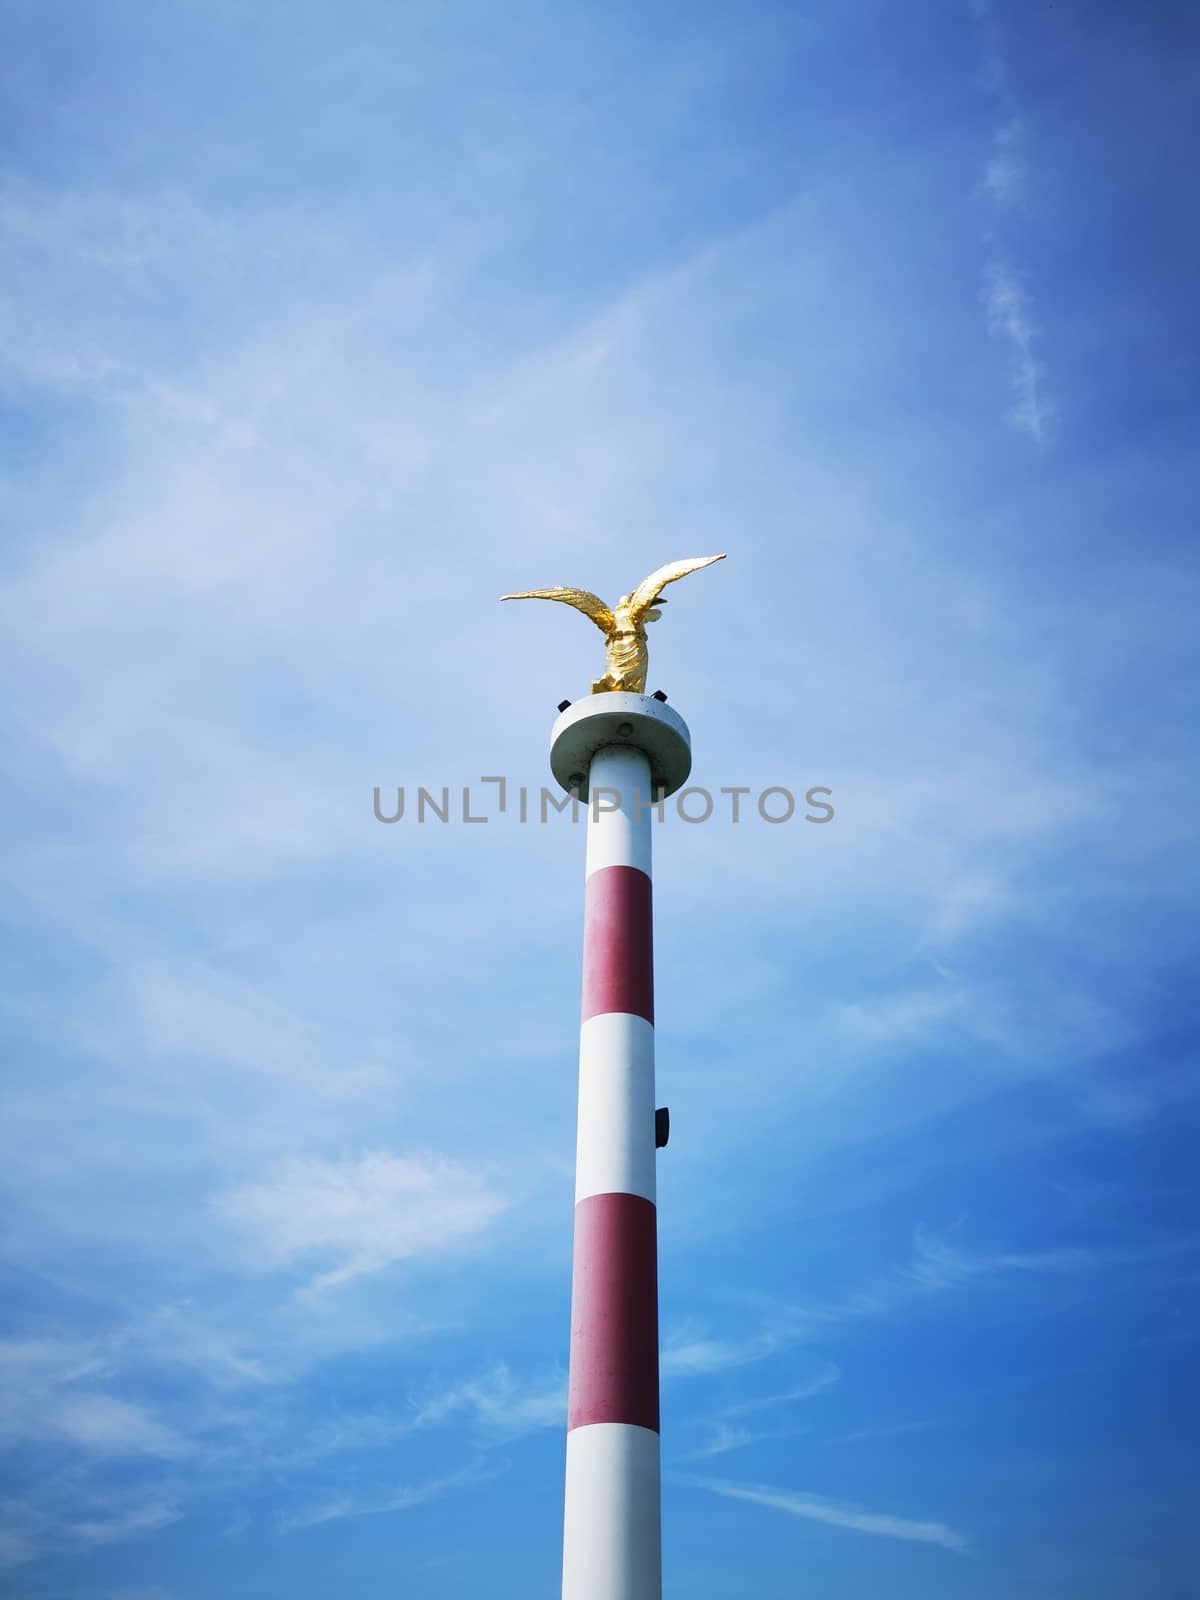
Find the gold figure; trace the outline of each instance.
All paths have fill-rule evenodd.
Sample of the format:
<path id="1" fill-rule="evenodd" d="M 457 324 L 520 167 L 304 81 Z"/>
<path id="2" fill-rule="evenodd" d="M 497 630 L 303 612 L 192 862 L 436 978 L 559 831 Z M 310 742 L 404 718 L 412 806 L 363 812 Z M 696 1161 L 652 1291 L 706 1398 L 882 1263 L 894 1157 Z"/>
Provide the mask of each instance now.
<path id="1" fill-rule="evenodd" d="M 623 595 L 612 609 L 589 591 L 568 587 L 558 587 L 519 592 L 502 596 L 502 600 L 538 598 L 564 602 L 585 613 L 605 633 L 607 673 L 592 683 L 592 694 L 619 691 L 645 694 L 648 666 L 648 649 L 645 624 L 661 619 L 661 591 L 666 585 L 725 558 L 723 554 L 700 558 L 684 559 L 663 566 L 649 576 L 629 595 Z"/>

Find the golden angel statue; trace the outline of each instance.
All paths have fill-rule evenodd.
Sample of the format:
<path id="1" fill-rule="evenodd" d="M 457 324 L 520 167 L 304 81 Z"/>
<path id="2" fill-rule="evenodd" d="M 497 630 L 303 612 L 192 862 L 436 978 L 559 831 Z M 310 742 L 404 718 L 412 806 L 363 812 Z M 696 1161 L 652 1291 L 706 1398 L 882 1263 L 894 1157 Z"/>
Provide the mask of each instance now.
<path id="1" fill-rule="evenodd" d="M 585 613 L 605 633 L 607 672 L 592 683 L 592 694 L 617 691 L 645 694 L 648 666 L 648 649 L 645 624 L 659 620 L 662 606 L 661 591 L 666 585 L 725 558 L 722 554 L 705 557 L 679 560 L 657 569 L 629 595 L 623 595 L 612 609 L 594 594 L 577 588 L 558 587 L 519 592 L 502 596 L 502 600 L 537 598 L 564 602 Z"/>

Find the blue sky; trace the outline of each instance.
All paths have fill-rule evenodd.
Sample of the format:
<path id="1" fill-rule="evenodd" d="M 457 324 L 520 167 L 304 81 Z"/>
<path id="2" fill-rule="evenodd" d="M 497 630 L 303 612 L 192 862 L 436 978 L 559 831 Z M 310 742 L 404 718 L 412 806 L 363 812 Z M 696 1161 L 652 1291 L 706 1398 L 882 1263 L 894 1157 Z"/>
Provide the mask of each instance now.
<path id="1" fill-rule="evenodd" d="M 680 587 L 653 641 L 651 676 L 691 723 L 700 784 L 832 788 L 834 822 L 663 824 L 655 833 L 659 1081 L 674 1131 L 660 1164 L 666 1595 L 1183 1600 L 1200 1586 L 1195 1520 L 1200 1209 L 1195 1198 L 1196 530 L 1194 109 L 1200 85 L 1196 12 L 1178 4 L 611 4 L 12 3 L 0 52 L 0 655 L 5 695 L 0 1593 L 37 1600 L 179 1600 L 554 1594 L 559 1567 L 583 837 L 565 818 L 486 825 L 374 821 L 372 787 L 544 782 L 550 720 L 598 669 L 598 636 L 569 611 L 498 606 L 506 589 L 564 581 L 614 597 L 663 560 L 725 549 L 728 561 Z"/>

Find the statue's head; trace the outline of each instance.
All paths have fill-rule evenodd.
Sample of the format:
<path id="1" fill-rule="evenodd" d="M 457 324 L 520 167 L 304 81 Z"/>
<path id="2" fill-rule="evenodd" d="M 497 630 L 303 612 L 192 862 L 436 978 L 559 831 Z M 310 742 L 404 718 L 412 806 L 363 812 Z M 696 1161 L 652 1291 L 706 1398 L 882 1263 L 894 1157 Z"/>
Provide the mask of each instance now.
<path id="1" fill-rule="evenodd" d="M 661 608 L 666 602 L 660 599 L 655 606 L 642 614 L 641 621 L 645 623 L 660 620 L 661 616 Z M 627 594 L 620 597 L 616 605 L 616 611 L 627 611 L 632 602 L 633 596 Z"/>

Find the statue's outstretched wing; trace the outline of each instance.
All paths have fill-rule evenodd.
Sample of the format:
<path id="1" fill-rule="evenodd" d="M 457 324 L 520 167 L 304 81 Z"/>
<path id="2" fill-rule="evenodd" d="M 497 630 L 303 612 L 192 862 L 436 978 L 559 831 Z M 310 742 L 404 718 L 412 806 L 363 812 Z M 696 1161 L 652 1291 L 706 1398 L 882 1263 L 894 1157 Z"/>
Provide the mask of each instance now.
<path id="1" fill-rule="evenodd" d="M 503 595 L 501 600 L 511 600 L 527 598 L 538 598 L 558 601 L 571 605 L 588 616 L 607 636 L 615 626 L 615 619 L 609 606 L 595 595 L 585 590 L 569 587 L 554 587 Z"/>
<path id="2" fill-rule="evenodd" d="M 637 620 L 653 607 L 662 590 L 666 585 L 725 558 L 721 555 L 684 559 L 670 563 L 658 569 L 643 581 L 634 592 L 630 601 L 630 612 Z"/>

